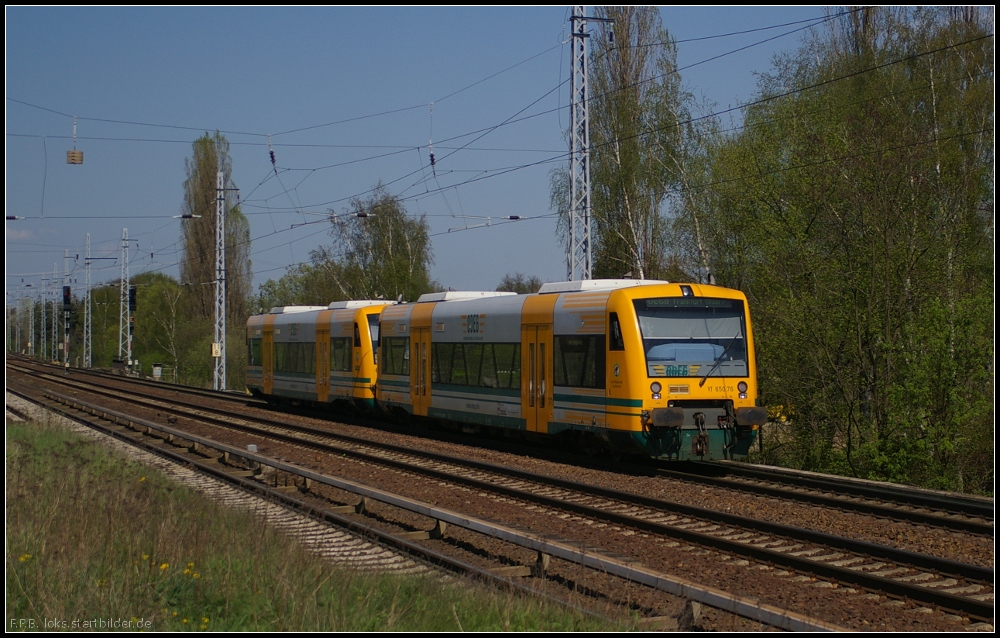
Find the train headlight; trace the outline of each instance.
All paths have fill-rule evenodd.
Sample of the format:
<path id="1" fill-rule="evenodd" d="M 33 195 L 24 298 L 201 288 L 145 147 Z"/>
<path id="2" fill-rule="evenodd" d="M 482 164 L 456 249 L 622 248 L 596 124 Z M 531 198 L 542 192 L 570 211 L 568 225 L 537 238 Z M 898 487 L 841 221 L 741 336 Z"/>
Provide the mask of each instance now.
<path id="1" fill-rule="evenodd" d="M 739 399 L 746 399 L 747 397 L 748 384 L 744 381 L 740 381 L 737 386 L 739 393 Z"/>
<path id="2" fill-rule="evenodd" d="M 652 399 L 660 399 L 661 395 L 662 385 L 658 382 L 654 381 L 650 386 L 650 389 L 652 393 Z"/>

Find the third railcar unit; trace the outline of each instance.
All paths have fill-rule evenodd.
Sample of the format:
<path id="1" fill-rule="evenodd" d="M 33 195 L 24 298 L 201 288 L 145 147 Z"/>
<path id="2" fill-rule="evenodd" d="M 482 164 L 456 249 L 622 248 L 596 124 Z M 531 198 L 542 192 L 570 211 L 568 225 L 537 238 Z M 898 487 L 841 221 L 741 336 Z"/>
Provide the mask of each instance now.
<path id="1" fill-rule="evenodd" d="M 544 435 L 562 435 L 581 443 L 599 443 L 614 451 L 674 460 L 744 458 L 760 425 L 766 421 L 766 409 L 756 405 L 756 376 L 751 325 L 745 296 L 741 292 L 713 286 L 632 280 L 591 280 L 544 285 L 538 294 L 468 293 L 433 293 L 412 304 L 379 306 L 378 365 L 375 403 L 382 409 L 463 424 L 487 426 Z M 268 387 L 258 383 L 264 394 L 286 396 L 287 386 Z M 299 390 L 301 399 L 322 400 L 319 392 Z M 248 327 L 251 339 L 259 319 L 253 317 Z M 324 373 L 314 371 L 314 386 Z"/>
<path id="2" fill-rule="evenodd" d="M 273 308 L 269 314 L 250 316 L 247 326 L 248 360 L 247 387 L 253 394 L 270 398 L 326 404 L 340 401 L 362 407 L 374 408 L 379 311 L 390 302 L 379 301 L 342 301 L 323 306 L 292 306 Z"/>

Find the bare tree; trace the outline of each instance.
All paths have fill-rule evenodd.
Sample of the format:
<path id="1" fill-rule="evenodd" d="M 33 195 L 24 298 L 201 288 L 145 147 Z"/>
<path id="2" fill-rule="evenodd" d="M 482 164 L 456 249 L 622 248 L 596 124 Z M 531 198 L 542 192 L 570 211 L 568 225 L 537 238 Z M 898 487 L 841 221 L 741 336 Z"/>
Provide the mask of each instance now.
<path id="1" fill-rule="evenodd" d="M 675 162 L 671 158 L 682 153 L 682 129 L 677 122 L 689 119 L 685 105 L 689 98 L 681 89 L 676 63 L 676 46 L 661 22 L 657 7 L 598 7 L 597 16 L 611 21 L 601 22 L 592 40 L 590 129 L 591 133 L 592 222 L 594 230 L 594 277 L 619 277 L 628 273 L 637 278 L 660 278 L 667 268 L 668 226 L 663 211 L 668 190 L 679 181 Z"/>

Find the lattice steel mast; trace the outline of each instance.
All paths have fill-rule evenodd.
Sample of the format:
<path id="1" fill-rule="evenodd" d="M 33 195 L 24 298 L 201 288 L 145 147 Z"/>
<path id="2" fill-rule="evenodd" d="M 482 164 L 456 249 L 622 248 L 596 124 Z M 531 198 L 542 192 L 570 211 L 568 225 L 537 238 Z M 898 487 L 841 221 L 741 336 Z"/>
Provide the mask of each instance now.
<path id="1" fill-rule="evenodd" d="M 586 31 L 586 14 L 584 6 L 573 6 L 571 42 L 572 49 L 571 82 L 570 179 L 569 221 L 570 235 L 568 262 L 568 280 L 590 280 L 592 276 L 589 141 L 589 128 L 587 98 L 587 79 L 588 35 Z"/>
<path id="2" fill-rule="evenodd" d="M 92 367 L 92 327 L 91 304 L 91 257 L 90 234 L 86 233 L 86 240 L 85 277 L 86 292 L 85 290 L 84 311 L 83 350 L 83 366 L 86 370 Z"/>
<path id="3" fill-rule="evenodd" d="M 120 293 L 120 316 L 119 339 L 119 360 L 124 362 L 127 366 L 131 367 L 132 355 L 131 328 L 131 319 L 129 299 L 128 239 L 127 228 L 123 228 L 122 237 L 122 253 Z"/>
<path id="4" fill-rule="evenodd" d="M 214 371 L 214 390 L 226 390 L 226 279 L 225 256 L 225 192 L 224 173 L 220 170 L 217 174 L 216 246 L 216 283 L 215 322 L 213 356 L 215 360 Z"/>

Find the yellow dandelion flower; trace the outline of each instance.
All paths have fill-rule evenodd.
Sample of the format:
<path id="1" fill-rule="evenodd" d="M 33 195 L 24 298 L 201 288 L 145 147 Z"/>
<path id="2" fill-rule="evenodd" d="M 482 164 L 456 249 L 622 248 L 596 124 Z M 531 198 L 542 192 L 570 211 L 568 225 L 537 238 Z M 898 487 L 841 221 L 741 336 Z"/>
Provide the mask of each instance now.
<path id="1" fill-rule="evenodd" d="M 187 568 L 185 570 L 184 568 L 183 574 L 187 575 L 191 574 L 191 570 Z"/>
<path id="2" fill-rule="evenodd" d="M 178 612 L 173 610 L 172 615 L 174 617 L 178 616 Z"/>
<path id="3" fill-rule="evenodd" d="M 187 564 L 187 568 L 192 569 L 193 569 L 195 565 L 194 562 L 188 562 Z"/>
<path id="4" fill-rule="evenodd" d="M 208 626 L 203 624 L 199 626 L 200 631 L 201 630 L 206 630 Z"/>
<path id="5" fill-rule="evenodd" d="M 203 617 L 202 619 L 202 623 L 204 624 L 208 624 L 209 622 L 209 618 L 207 617 Z"/>
<path id="6" fill-rule="evenodd" d="M 186 624 L 190 621 L 186 618 L 183 618 L 182 621 L 183 624 Z"/>
<path id="7" fill-rule="evenodd" d="M 192 576 L 193 578 L 198 579 L 201 577 L 199 573 L 196 572 L 192 574 Z"/>
<path id="8" fill-rule="evenodd" d="M 144 482 L 146 479 L 145 475 L 144 477 L 143 475 L 139 480 L 139 482 Z"/>
<path id="9" fill-rule="evenodd" d="M 159 568 L 161 571 L 169 568 L 169 563 L 164 562 L 164 563 L 161 564 Z"/>
<path id="10" fill-rule="evenodd" d="M 24 553 L 26 554 L 22 554 L 19 558 L 19 562 L 25 562 L 29 560 L 33 556 L 29 553 Z"/>
<path id="11" fill-rule="evenodd" d="M 149 559 L 150 556 L 151 555 L 143 553 L 145 554 L 142 554 L 142 560 L 144 560 L 144 561 Z"/>

